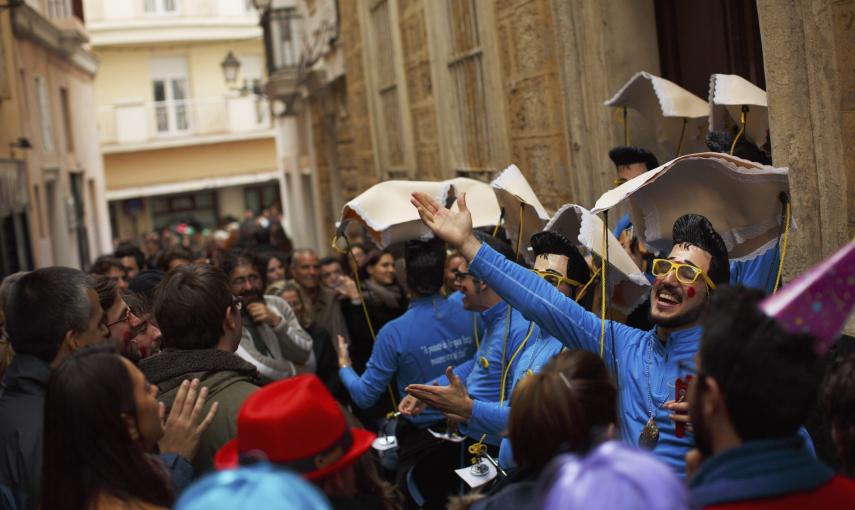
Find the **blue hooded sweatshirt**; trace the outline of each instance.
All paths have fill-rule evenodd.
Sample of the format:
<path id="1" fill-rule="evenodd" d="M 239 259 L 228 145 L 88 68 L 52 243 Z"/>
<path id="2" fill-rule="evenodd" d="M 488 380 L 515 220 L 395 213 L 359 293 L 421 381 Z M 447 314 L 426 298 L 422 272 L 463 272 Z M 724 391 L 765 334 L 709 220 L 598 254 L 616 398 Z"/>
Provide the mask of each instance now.
<path id="1" fill-rule="evenodd" d="M 659 429 L 659 440 L 652 452 L 682 475 L 685 471 L 684 457 L 691 444 L 691 436 L 676 437 L 674 423 L 668 418 L 670 412 L 662 407 L 663 403 L 674 398 L 676 379 L 681 375 L 678 362 L 691 361 L 698 348 L 701 331 L 700 326 L 674 331 L 663 344 L 656 334 L 655 328 L 649 331 L 639 330 L 614 321 L 607 321 L 603 350 L 606 364 L 615 374 L 618 384 L 622 440 L 636 446 L 641 432 L 651 415 Z M 600 353 L 600 318 L 589 312 L 532 272 L 508 260 L 484 244 L 470 263 L 469 270 L 520 312 L 526 319 L 535 321 L 545 332 L 561 341 L 566 347 L 583 349 Z"/>

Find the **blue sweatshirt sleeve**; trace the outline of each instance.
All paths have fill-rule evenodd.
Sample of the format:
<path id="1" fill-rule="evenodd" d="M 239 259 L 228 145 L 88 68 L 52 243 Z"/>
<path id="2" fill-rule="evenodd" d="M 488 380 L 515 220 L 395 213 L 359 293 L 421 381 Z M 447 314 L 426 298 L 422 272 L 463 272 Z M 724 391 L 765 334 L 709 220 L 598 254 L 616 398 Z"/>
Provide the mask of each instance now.
<path id="1" fill-rule="evenodd" d="M 545 331 L 556 338 L 569 348 L 577 348 L 600 353 L 601 319 L 586 310 L 572 299 L 562 294 L 554 287 L 534 273 L 507 259 L 484 243 L 470 263 L 469 270 L 485 282 L 509 304 L 523 314 L 526 319 L 534 321 Z M 611 345 L 618 351 L 622 350 L 620 344 L 612 342 L 612 333 L 616 339 L 634 330 L 616 321 L 606 321 L 604 347 L 607 360 L 611 353 Z M 616 353 L 620 357 L 620 352 Z"/>
<path id="2" fill-rule="evenodd" d="M 502 403 L 496 402 L 489 402 L 474 400 L 473 403 L 472 415 L 468 421 L 469 426 L 475 429 L 486 432 L 492 435 L 499 435 L 506 429 L 510 412 L 510 408 L 507 401 Z"/>
<path id="3" fill-rule="evenodd" d="M 780 260 L 780 251 L 777 245 L 768 249 L 764 252 L 753 259 L 742 261 L 730 261 L 730 285 L 742 285 L 746 287 L 759 289 L 771 294 L 773 290 Z"/>
<path id="4" fill-rule="evenodd" d="M 372 406 L 384 392 L 386 388 L 398 370 L 398 362 L 396 345 L 398 340 L 398 329 L 383 327 L 378 334 L 365 370 L 362 376 L 358 375 L 352 367 L 340 368 L 339 373 L 340 379 L 349 392 L 354 403 L 363 410 Z"/>

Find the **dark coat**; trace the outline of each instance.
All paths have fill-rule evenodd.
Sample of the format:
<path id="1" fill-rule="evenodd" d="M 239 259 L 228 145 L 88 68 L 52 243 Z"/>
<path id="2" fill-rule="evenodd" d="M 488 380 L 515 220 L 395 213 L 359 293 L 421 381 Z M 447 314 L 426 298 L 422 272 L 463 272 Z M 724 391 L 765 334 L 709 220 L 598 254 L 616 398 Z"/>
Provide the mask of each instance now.
<path id="1" fill-rule="evenodd" d="M 198 378 L 203 386 L 208 387 L 208 396 L 203 413 L 206 414 L 214 401 L 219 403 L 218 411 L 211 425 L 202 435 L 198 451 L 192 463 L 198 476 L 213 468 L 214 457 L 219 449 L 237 435 L 237 417 L 241 406 L 246 398 L 257 389 L 257 376 L 255 367 L 234 354 L 216 350 L 187 350 L 167 349 L 159 354 L 142 360 L 140 364 L 140 368 L 150 383 L 157 385 L 159 390 L 158 399 L 166 404 L 167 408 L 171 407 L 181 383 L 186 379 Z"/>
<path id="2" fill-rule="evenodd" d="M 11 494 L 21 508 L 33 508 L 39 495 L 42 466 L 42 456 L 44 407 L 47 385 L 51 371 L 49 365 L 36 357 L 24 354 L 18 354 L 9 367 L 3 380 L 0 398 L 0 486 L 4 486 L 7 497 Z"/>

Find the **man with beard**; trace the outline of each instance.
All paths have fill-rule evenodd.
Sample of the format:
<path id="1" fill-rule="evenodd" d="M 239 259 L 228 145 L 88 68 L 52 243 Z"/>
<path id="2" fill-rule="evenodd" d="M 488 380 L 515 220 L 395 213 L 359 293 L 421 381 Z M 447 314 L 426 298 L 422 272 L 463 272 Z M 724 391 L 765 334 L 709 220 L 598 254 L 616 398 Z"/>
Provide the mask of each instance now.
<path id="1" fill-rule="evenodd" d="M 109 332 L 109 340 L 113 342 L 118 352 L 138 365 L 140 358 L 149 356 L 148 352 L 140 352 L 139 348 L 133 343 L 133 338 L 143 323 L 133 312 L 120 294 L 118 286 L 113 279 L 103 275 L 94 275 L 95 290 L 102 308 L 105 314 L 105 325 Z"/>
<path id="2" fill-rule="evenodd" d="M 312 349 L 312 339 L 302 328 L 290 306 L 278 296 L 264 296 L 262 291 L 265 287 L 264 272 L 259 266 L 257 259 L 249 252 L 227 254 L 222 263 L 221 268 L 228 276 L 232 294 L 242 300 L 242 336 L 236 354 L 256 366 L 261 376 L 268 381 L 283 379 L 307 371 L 314 372 L 315 361 Z"/>
<path id="3" fill-rule="evenodd" d="M 851 508 L 855 499 L 855 482 L 839 476 L 813 456 L 799 430 L 814 409 L 823 371 L 822 362 L 813 349 L 811 335 L 787 333 L 757 307 L 764 293 L 740 287 L 729 287 L 714 295 L 703 323 L 704 331 L 694 366 L 685 367 L 693 376 L 688 393 L 696 447 L 687 456 L 692 504 L 696 508 L 782 509 L 787 508 L 813 508 L 834 509 Z"/>
<path id="4" fill-rule="evenodd" d="M 459 213 L 450 211 L 425 194 L 415 193 L 412 200 L 425 224 L 453 248 L 458 249 L 469 262 L 469 272 L 485 281 L 505 300 L 569 348 L 580 348 L 600 353 L 616 377 L 620 389 L 621 434 L 625 442 L 649 448 L 678 473 L 684 473 L 684 456 L 690 445 L 689 438 L 677 436 L 675 426 L 663 404 L 673 398 L 679 362 L 691 360 L 696 351 L 701 331 L 699 318 L 716 286 L 726 284 L 729 278 L 728 255 L 723 241 L 706 218 L 693 213 L 678 218 L 673 227 L 673 247 L 667 259 L 655 259 L 652 270 L 655 277 L 651 292 L 651 319 L 656 326 L 648 332 L 609 320 L 601 331 L 601 320 L 532 272 L 498 255 L 473 235 L 471 217 L 463 196 L 459 201 Z"/>

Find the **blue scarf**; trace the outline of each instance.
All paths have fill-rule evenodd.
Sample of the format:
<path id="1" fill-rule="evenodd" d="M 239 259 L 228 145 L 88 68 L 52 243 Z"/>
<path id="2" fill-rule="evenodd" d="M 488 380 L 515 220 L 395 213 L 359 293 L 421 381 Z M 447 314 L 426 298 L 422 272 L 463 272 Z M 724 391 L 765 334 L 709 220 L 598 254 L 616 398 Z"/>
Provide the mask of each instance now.
<path id="1" fill-rule="evenodd" d="M 832 470 L 814 458 L 804 444 L 804 439 L 797 434 L 780 438 L 749 441 L 740 446 L 714 456 L 704 462 L 690 482 L 690 491 L 693 508 L 703 508 L 710 505 L 781 496 L 797 492 L 813 490 L 827 483 L 835 475 Z"/>

